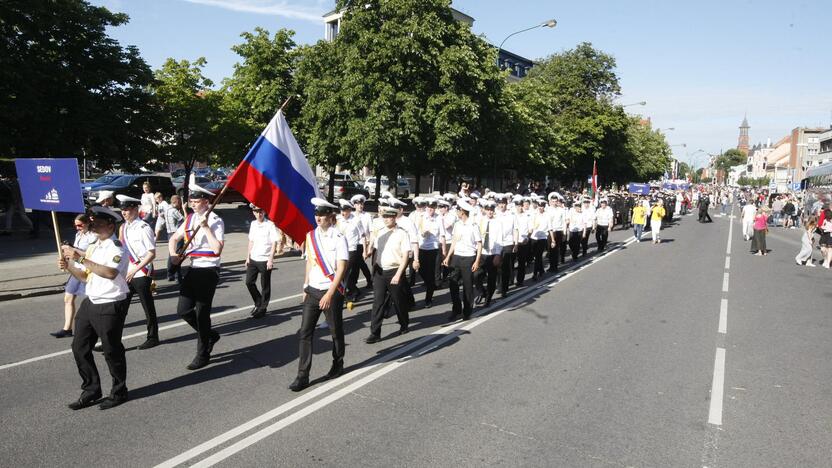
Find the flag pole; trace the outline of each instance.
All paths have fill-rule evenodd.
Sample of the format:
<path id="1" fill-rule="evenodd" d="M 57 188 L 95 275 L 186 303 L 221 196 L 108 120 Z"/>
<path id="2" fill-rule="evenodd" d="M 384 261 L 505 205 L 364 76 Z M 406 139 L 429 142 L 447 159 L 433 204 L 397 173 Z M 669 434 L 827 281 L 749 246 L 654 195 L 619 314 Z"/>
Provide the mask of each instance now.
<path id="1" fill-rule="evenodd" d="M 207 218 L 223 197 L 229 186 L 228 180 L 226 183 L 214 199 L 204 216 Z M 178 249 L 177 256 L 181 259 L 183 259 L 185 251 L 190 245 L 201 227 L 200 223 L 195 229 L 193 234 L 179 250 Z M 277 111 L 282 111 L 290 101 L 294 97 L 290 94 Z M 186 225 L 184 229 L 188 229 Z"/>
<path id="2" fill-rule="evenodd" d="M 58 254 L 58 258 L 61 259 L 62 257 L 61 242 L 56 213 L 55 211 L 51 211 L 51 216 L 54 232 L 57 250 Z"/>

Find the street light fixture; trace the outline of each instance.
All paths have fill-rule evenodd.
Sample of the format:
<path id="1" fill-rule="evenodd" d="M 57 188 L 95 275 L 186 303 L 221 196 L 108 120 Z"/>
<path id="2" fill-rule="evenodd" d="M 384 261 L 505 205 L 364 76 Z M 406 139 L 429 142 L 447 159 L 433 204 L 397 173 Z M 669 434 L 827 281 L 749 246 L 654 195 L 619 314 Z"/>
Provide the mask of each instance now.
<path id="1" fill-rule="evenodd" d="M 504 44 L 507 40 L 515 35 L 534 29 L 545 27 L 552 28 L 556 27 L 557 23 L 556 19 L 551 19 L 542 23 L 512 33 L 507 36 L 500 44 L 498 48 L 498 66 L 499 64 L 499 54 L 501 51 Z"/>
<path id="2" fill-rule="evenodd" d="M 644 106 L 648 103 L 645 101 L 641 101 L 639 102 L 627 104 L 622 105 L 622 108 L 626 108 L 626 107 L 638 105 L 639 106 Z"/>

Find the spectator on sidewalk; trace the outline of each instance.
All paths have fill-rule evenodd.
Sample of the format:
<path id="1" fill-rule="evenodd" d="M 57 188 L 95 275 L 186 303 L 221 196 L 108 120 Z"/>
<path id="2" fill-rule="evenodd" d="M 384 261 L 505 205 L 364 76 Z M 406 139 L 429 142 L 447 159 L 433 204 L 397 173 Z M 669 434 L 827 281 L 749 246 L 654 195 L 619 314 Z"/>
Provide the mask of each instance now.
<path id="1" fill-rule="evenodd" d="M 155 225 L 155 221 L 154 221 L 158 214 L 158 208 L 154 193 L 152 193 L 150 183 L 146 181 L 142 184 L 143 192 L 140 201 L 141 205 L 139 211 L 140 220 L 144 221 L 150 225 Z"/>
<path id="2" fill-rule="evenodd" d="M 162 226 L 167 231 L 167 239 L 170 240 L 179 228 L 184 220 L 184 216 L 182 211 L 181 198 L 177 195 L 172 195 L 170 202 L 164 210 L 159 212 L 159 218 L 162 222 Z M 168 281 L 176 281 L 181 284 L 182 277 L 181 268 L 172 264 L 170 256 L 167 261 L 167 277 Z M 177 252 L 182 246 L 185 241 L 180 239 L 175 245 Z M 157 239 L 159 236 L 160 223 L 157 223 Z"/>
<path id="3" fill-rule="evenodd" d="M 828 207 L 823 210 L 821 218 L 818 222 L 820 223 L 821 236 L 819 244 L 823 255 L 823 261 L 822 266 L 828 269 L 832 266 L 832 210 Z"/>
<path id="4" fill-rule="evenodd" d="M 743 206 L 741 213 L 742 229 L 744 240 L 746 241 L 750 240 L 753 236 L 754 226 L 754 218 L 756 214 L 757 209 L 753 203 L 748 203 Z"/>
<path id="5" fill-rule="evenodd" d="M 21 219 L 29 230 L 30 236 L 35 236 L 35 230 L 33 222 L 27 215 L 24 207 L 21 193 L 19 183 L 16 177 L 11 177 L 2 181 L 2 191 L 4 196 L 2 198 L 5 211 L 5 225 L 4 230 L 0 231 L 0 235 L 10 235 L 13 221 L 15 213 L 18 213 Z"/>
<path id="6" fill-rule="evenodd" d="M 64 305 L 64 324 L 62 328 L 56 332 L 49 333 L 56 338 L 72 337 L 76 312 L 76 308 L 75 301 L 76 297 L 85 295 L 85 283 L 71 275 L 65 286 Z M 89 245 L 97 240 L 97 235 L 89 230 L 90 218 L 85 214 L 78 214 L 74 220 L 74 226 L 76 230 L 75 238 L 72 247 L 81 256 L 85 255 Z M 76 262 L 76 268 L 83 269 L 81 265 Z"/>

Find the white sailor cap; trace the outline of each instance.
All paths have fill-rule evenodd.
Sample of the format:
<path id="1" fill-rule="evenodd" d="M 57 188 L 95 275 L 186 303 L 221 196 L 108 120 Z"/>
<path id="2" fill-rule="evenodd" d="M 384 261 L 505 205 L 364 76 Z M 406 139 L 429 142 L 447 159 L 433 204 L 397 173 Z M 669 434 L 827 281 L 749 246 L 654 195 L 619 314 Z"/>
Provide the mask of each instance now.
<path id="1" fill-rule="evenodd" d="M 361 194 L 357 194 L 352 197 L 351 198 L 350 200 L 353 204 L 358 203 L 363 203 L 366 201 L 366 197 Z"/>
<path id="2" fill-rule="evenodd" d="M 98 193 L 98 196 L 96 200 L 96 203 L 101 203 L 105 200 L 109 198 L 113 198 L 114 192 L 109 190 L 103 190 Z"/>
<path id="3" fill-rule="evenodd" d="M 609 202 L 608 198 L 605 197 L 600 199 L 600 203 L 609 203 Z"/>
<path id="4" fill-rule="evenodd" d="M 87 213 L 92 219 L 100 219 L 111 222 L 115 224 L 123 221 L 123 217 L 117 212 L 113 210 L 108 207 L 102 206 L 92 206 Z"/>
<path id="5" fill-rule="evenodd" d="M 518 194 L 513 196 L 512 200 L 514 204 L 522 204 L 524 198 L 523 196 Z"/>
<path id="6" fill-rule="evenodd" d="M 333 212 L 337 207 L 333 204 L 324 199 L 318 197 L 314 197 L 309 201 L 314 205 L 316 214 L 329 214 Z"/>
<path id="7" fill-rule="evenodd" d="M 484 200 L 481 204 L 483 208 L 484 209 L 489 210 L 493 210 L 496 208 L 496 204 L 494 201 L 488 200 Z"/>
<path id="8" fill-rule="evenodd" d="M 482 197 L 485 199 L 492 199 L 496 196 L 495 192 L 489 191 Z"/>
<path id="9" fill-rule="evenodd" d="M 440 198 L 436 200 L 436 203 L 438 205 L 436 206 L 449 208 L 450 207 L 450 203 L 444 199 Z"/>
<path id="10" fill-rule="evenodd" d="M 448 201 L 453 201 L 457 199 L 457 195 L 449 192 L 444 194 L 441 197 Z"/>
<path id="11" fill-rule="evenodd" d="M 507 203 L 509 199 L 511 199 L 510 195 L 506 193 L 499 193 L 494 196 L 498 204 L 499 203 Z"/>
<path id="12" fill-rule="evenodd" d="M 461 198 L 456 202 L 458 209 L 471 213 L 470 212 L 474 210 L 473 206 L 472 206 L 463 198 Z"/>
<path id="13" fill-rule="evenodd" d="M 591 201 L 591 199 L 590 198 L 585 196 L 585 197 L 582 198 L 582 203 L 590 203 Z"/>
<path id="14" fill-rule="evenodd" d="M 423 202 L 429 206 L 433 206 L 437 205 L 438 201 L 435 197 L 424 197 L 423 200 Z"/>
<path id="15" fill-rule="evenodd" d="M 380 195 L 380 198 L 393 198 L 393 196 L 391 192 L 387 191 L 383 191 Z"/>
<path id="16" fill-rule="evenodd" d="M 408 205 L 404 202 L 394 197 L 390 197 L 388 201 L 391 207 L 404 207 Z"/>
<path id="17" fill-rule="evenodd" d="M 189 194 L 189 198 L 195 199 L 204 198 L 208 198 L 212 197 L 216 194 L 204 188 L 193 182 L 188 183 Z"/>
<path id="18" fill-rule="evenodd" d="M 473 199 L 477 199 L 481 197 L 481 195 L 478 191 L 474 191 L 470 194 L 470 198 Z"/>
<path id="19" fill-rule="evenodd" d="M 383 217 L 388 217 L 392 216 L 394 217 L 398 215 L 398 210 L 395 208 L 387 206 L 383 206 L 379 208 L 379 215 Z"/>
<path id="20" fill-rule="evenodd" d="M 385 206 L 389 205 L 388 199 L 384 198 L 379 198 L 377 201 L 378 205 L 381 206 Z"/>
<path id="21" fill-rule="evenodd" d="M 136 198 L 121 194 L 117 194 L 115 198 L 119 201 L 121 207 L 124 208 L 138 207 L 141 203 L 141 200 Z"/>
<path id="22" fill-rule="evenodd" d="M 421 196 L 418 196 L 413 199 L 414 206 L 415 205 L 420 205 L 425 204 L 427 203 L 426 198 L 425 198 Z"/>
<path id="23" fill-rule="evenodd" d="M 346 208 L 350 209 L 354 209 L 354 207 L 351 202 L 345 199 L 339 199 L 339 203 L 342 210 Z"/>
<path id="24" fill-rule="evenodd" d="M 261 208 L 256 205 L 252 203 L 249 203 L 249 208 L 254 211 L 263 211 L 262 208 Z"/>
<path id="25" fill-rule="evenodd" d="M 532 202 L 533 200 L 533 198 L 529 196 L 524 196 L 523 198 L 523 202 Z"/>

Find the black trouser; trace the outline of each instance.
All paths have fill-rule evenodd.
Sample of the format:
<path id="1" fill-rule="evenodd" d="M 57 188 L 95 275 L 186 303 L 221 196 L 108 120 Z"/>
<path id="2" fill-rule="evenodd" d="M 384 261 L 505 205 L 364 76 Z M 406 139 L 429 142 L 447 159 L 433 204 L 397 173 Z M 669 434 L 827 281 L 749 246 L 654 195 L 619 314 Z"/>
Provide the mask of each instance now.
<path id="1" fill-rule="evenodd" d="M 103 354 L 113 381 L 110 396 L 116 398 L 127 398 L 125 349 L 122 343 L 122 335 L 129 302 L 124 300 L 99 304 L 94 304 L 86 297 L 80 305 L 75 320 L 75 326 L 72 350 L 79 373 L 82 379 L 82 389 L 85 395 L 91 395 L 101 393 L 101 385 L 99 373 L 94 362 L 92 350 L 99 337 L 102 342 Z"/>
<path id="2" fill-rule="evenodd" d="M 357 281 L 360 270 L 359 263 L 363 263 L 363 258 L 361 253 L 357 249 L 349 252 L 347 270 L 345 274 L 346 282 L 346 296 L 349 298 L 353 298 L 358 295 Z"/>
<path id="3" fill-rule="evenodd" d="M 218 268 L 200 268 L 190 267 L 184 277 L 180 289 L 177 312 L 197 333 L 197 356 L 210 357 L 210 342 L 215 332 L 212 329 L 210 314 L 213 298 L 219 278 Z"/>
<path id="4" fill-rule="evenodd" d="M 589 238 L 590 238 L 591 230 L 592 229 L 588 228 L 586 230 L 585 228 L 583 235 L 581 239 L 581 250 L 583 257 L 587 254 Z"/>
<path id="5" fill-rule="evenodd" d="M 416 271 L 413 266 L 414 260 L 414 253 L 415 252 L 411 251 L 408 259 L 406 271 L 407 273 L 408 285 L 411 286 L 415 285 L 416 279 Z M 415 258 L 418 260 L 418 257 Z"/>
<path id="6" fill-rule="evenodd" d="M 320 301 L 327 291 L 308 287 L 304 290 L 306 296 L 303 302 L 302 323 L 298 332 L 299 340 L 299 357 L 298 376 L 308 378 L 310 373 L 313 353 L 313 346 L 312 341 L 315 329 L 321 313 L 323 312 L 329 328 L 333 345 L 332 350 L 333 361 L 343 363 L 345 348 L 342 311 L 343 311 L 344 296 L 336 290 L 332 297 L 329 309 L 322 310 L 319 306 Z"/>
<path id="7" fill-rule="evenodd" d="M 514 246 L 512 245 L 503 246 L 502 257 L 500 283 L 500 290 L 503 297 L 507 294 L 512 277 L 515 254 L 513 251 Z"/>
<path id="8" fill-rule="evenodd" d="M 449 289 L 452 302 L 452 315 L 457 316 L 461 312 L 465 319 L 469 318 L 472 312 L 474 298 L 473 275 L 471 269 L 475 260 L 474 256 L 465 257 L 456 255 L 453 255 L 449 264 L 451 271 L 449 274 Z M 461 282 L 463 289 L 462 298 L 460 298 L 459 286 Z"/>
<path id="9" fill-rule="evenodd" d="M 436 287 L 436 268 L 438 256 L 438 249 L 424 250 L 426 249 L 419 249 L 419 261 L 420 265 L 419 274 L 425 286 L 426 291 L 425 300 L 427 301 L 431 301 Z"/>
<path id="10" fill-rule="evenodd" d="M 358 265 L 359 265 L 361 273 L 362 273 L 367 283 L 368 288 L 372 285 L 372 278 L 370 269 L 363 257 L 364 253 L 364 248 L 363 244 L 358 244 L 356 251 L 357 250 L 359 257 Z M 357 278 L 356 281 L 357 284 Z"/>
<path id="11" fill-rule="evenodd" d="M 476 288 L 485 299 L 490 300 L 496 288 L 497 273 L 497 269 L 494 264 L 495 255 L 481 255 L 479 268 L 474 276 L 474 280 Z"/>
<path id="12" fill-rule="evenodd" d="M 404 328 L 409 325 L 409 317 L 408 312 L 410 307 L 408 299 L 406 295 L 406 279 L 403 274 L 397 285 L 390 282 L 395 275 L 397 269 L 382 270 L 378 265 L 375 265 L 373 279 L 373 308 L 371 312 L 371 317 L 370 334 L 376 336 L 380 336 L 382 323 L 384 318 L 384 312 L 385 306 L 393 307 L 396 311 L 400 327 Z"/>
<path id="13" fill-rule="evenodd" d="M 516 277 L 517 287 L 522 286 L 525 278 L 528 260 L 531 255 L 531 240 L 527 240 L 523 243 L 518 245 Z"/>
<path id="14" fill-rule="evenodd" d="M 555 237 L 560 256 L 561 263 L 564 263 L 566 261 L 567 245 L 568 244 L 567 239 L 567 235 L 566 231 L 555 231 Z"/>
<path id="15" fill-rule="evenodd" d="M 556 272 L 560 253 L 559 252 L 559 247 L 556 240 L 553 247 L 551 241 L 551 236 L 547 238 L 547 244 L 546 246 L 548 262 L 548 268 L 549 272 Z"/>
<path id="16" fill-rule="evenodd" d="M 580 251 L 582 238 L 582 231 L 569 231 L 569 237 L 568 242 L 572 257 L 573 261 L 577 259 Z"/>
<path id="17" fill-rule="evenodd" d="M 543 275 L 545 271 L 543 265 L 543 255 L 548 243 L 548 238 L 542 239 L 532 239 L 533 244 L 532 248 L 534 257 L 534 268 L 533 277 L 537 278 Z"/>
<path id="18" fill-rule="evenodd" d="M 147 320 L 147 339 L 151 339 L 158 340 L 158 324 L 157 315 L 151 289 L 152 278 L 147 276 L 142 277 L 134 277 L 129 284 L 129 292 L 127 296 L 127 300 L 128 308 L 134 294 L 138 294 L 142 306 Z"/>
<path id="19" fill-rule="evenodd" d="M 609 231 L 607 226 L 598 225 L 596 227 L 596 231 L 595 238 L 596 236 L 597 247 L 598 251 L 604 251 L 608 241 L 608 237 Z"/>
<path id="20" fill-rule="evenodd" d="M 266 309 L 270 301 L 271 285 L 271 278 L 272 270 L 267 268 L 267 261 L 256 261 L 250 260 L 246 270 L 246 275 L 245 284 L 251 296 L 255 306 L 255 310 L 260 309 Z M 256 284 L 258 276 L 260 277 L 260 290 L 258 291 Z"/>
<path id="21" fill-rule="evenodd" d="M 167 260 L 167 278 L 170 282 L 175 278 L 177 282 L 181 283 L 183 278 L 181 265 L 174 265 L 171 260 L 173 256 L 169 256 Z M 176 245 L 175 251 L 177 252 L 181 249 L 184 244 L 184 240 L 179 240 Z M 174 234 L 169 233 L 169 238 Z"/>

